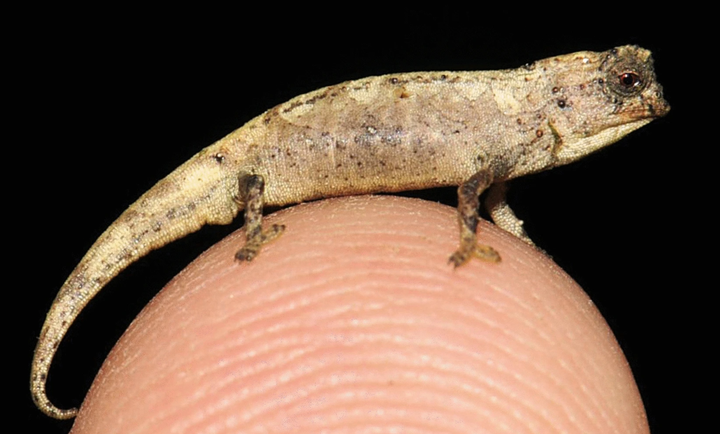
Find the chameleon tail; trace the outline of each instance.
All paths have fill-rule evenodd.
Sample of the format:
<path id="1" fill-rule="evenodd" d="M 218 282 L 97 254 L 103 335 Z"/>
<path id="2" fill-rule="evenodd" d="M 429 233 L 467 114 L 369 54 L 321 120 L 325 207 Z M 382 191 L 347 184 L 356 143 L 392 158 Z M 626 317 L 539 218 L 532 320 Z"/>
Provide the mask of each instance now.
<path id="1" fill-rule="evenodd" d="M 77 409 L 61 409 L 52 404 L 46 394 L 46 381 L 53 358 L 60 343 L 73 321 L 92 298 L 122 270 L 149 252 L 200 228 L 205 224 L 229 224 L 241 208 L 234 198 L 237 187 L 237 177 L 227 175 L 223 167 L 212 156 L 207 156 L 210 147 L 197 155 L 159 182 L 132 205 L 100 236 L 60 289 L 48 313 L 35 350 L 31 375 L 31 391 L 33 399 L 38 408 L 51 417 L 62 419 L 73 418 L 77 413 Z"/>

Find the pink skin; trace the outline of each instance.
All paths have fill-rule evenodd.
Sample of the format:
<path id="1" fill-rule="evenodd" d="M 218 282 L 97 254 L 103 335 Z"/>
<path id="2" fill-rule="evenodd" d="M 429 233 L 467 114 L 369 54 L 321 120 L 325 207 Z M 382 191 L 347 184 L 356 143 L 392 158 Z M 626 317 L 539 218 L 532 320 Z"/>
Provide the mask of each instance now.
<path id="1" fill-rule="evenodd" d="M 108 357 L 78 415 L 72 433 L 211 433 L 266 432 L 541 433 L 573 432 L 634 434 L 649 432 L 642 402 L 626 361 L 609 328 L 583 290 L 545 256 L 493 226 L 482 221 L 479 240 L 498 249 L 503 259 L 498 265 L 475 260 L 455 270 L 446 262 L 456 246 L 458 229 L 455 210 L 435 203 L 391 196 L 361 196 L 322 201 L 289 208 L 265 219 L 265 224 L 283 222 L 288 229 L 250 264 L 237 264 L 232 257 L 244 239 L 240 230 L 204 254 L 168 285 L 136 319 Z"/>

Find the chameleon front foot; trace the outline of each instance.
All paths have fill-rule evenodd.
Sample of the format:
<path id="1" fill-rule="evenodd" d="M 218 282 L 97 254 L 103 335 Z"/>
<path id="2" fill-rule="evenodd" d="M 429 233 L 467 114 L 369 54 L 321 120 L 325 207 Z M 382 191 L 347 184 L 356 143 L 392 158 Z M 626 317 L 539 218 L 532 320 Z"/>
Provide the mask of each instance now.
<path id="1" fill-rule="evenodd" d="M 460 246 L 457 251 L 450 256 L 449 261 L 456 268 L 464 264 L 472 257 L 491 262 L 500 262 L 500 256 L 497 251 L 491 247 L 486 245 L 478 244 L 476 234 L 479 220 L 479 216 L 477 211 L 479 204 L 479 196 L 492 182 L 492 172 L 486 170 L 480 170 L 467 181 L 460 185 L 458 189 L 458 213 L 460 229 Z"/>
<path id="2" fill-rule="evenodd" d="M 482 260 L 495 263 L 500 262 L 501 258 L 498 252 L 493 248 L 491 246 L 479 244 L 467 246 L 462 246 L 451 255 L 448 262 L 453 264 L 455 268 L 459 267 L 473 257 L 476 257 Z"/>
<path id="3" fill-rule="evenodd" d="M 285 229 L 285 225 L 275 224 L 267 230 L 259 234 L 252 238 L 249 236 L 246 245 L 235 254 L 235 258 L 240 261 L 251 261 L 260 251 L 263 245 L 272 241 L 281 235 Z"/>

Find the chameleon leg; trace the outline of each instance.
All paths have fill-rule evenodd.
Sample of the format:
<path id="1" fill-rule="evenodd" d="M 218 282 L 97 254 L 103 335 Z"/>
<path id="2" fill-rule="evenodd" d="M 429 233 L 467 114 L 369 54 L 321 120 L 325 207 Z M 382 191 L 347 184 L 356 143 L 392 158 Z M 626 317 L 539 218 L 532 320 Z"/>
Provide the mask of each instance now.
<path id="1" fill-rule="evenodd" d="M 506 182 L 494 183 L 490 188 L 484 204 L 496 225 L 531 245 L 535 245 L 523 228 L 523 221 L 518 219 L 506 201 L 506 193 L 508 188 Z"/>
<path id="2" fill-rule="evenodd" d="M 236 253 L 235 258 L 241 261 L 251 261 L 259 252 L 262 246 L 278 237 L 285 229 L 284 225 L 273 224 L 267 231 L 262 231 L 262 215 L 264 202 L 263 195 L 265 183 L 263 177 L 259 175 L 248 175 L 240 177 L 240 199 L 245 205 L 244 213 L 246 234 L 246 244 Z"/>
<path id="3" fill-rule="evenodd" d="M 472 255 L 473 256 L 492 262 L 500 262 L 500 255 L 491 247 L 486 245 L 477 244 L 476 232 L 479 219 L 478 211 L 479 203 L 479 196 L 490 184 L 492 180 L 490 172 L 486 170 L 478 172 L 458 188 L 458 214 L 460 226 L 460 245 L 457 251 L 451 255 L 449 260 L 456 268 L 468 261 Z"/>

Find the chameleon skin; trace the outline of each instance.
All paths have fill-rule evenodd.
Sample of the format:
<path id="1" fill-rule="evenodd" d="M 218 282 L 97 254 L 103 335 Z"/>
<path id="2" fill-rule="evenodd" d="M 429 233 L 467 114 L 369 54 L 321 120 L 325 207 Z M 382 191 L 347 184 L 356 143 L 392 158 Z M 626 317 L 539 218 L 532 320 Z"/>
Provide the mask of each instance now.
<path id="1" fill-rule="evenodd" d="M 45 385 L 52 359 L 65 333 L 81 310 L 114 276 L 143 255 L 208 224 L 228 224 L 244 209 L 248 242 L 236 253 L 237 260 L 251 261 L 260 251 L 262 245 L 282 234 L 283 225 L 262 228 L 262 210 L 265 205 L 280 206 L 324 197 L 421 189 L 444 186 L 458 186 L 460 245 L 449 261 L 458 267 L 474 256 L 494 262 L 501 258 L 492 247 L 477 244 L 479 194 L 489 189 L 486 206 L 497 225 L 532 244 L 505 200 L 505 180 L 572 162 L 614 142 L 634 130 L 667 113 L 669 107 L 655 78 L 650 51 L 634 46 L 625 46 L 604 52 L 581 52 L 549 58 L 512 70 L 469 72 L 429 72 L 394 74 L 351 81 L 310 92 L 271 109 L 192 157 L 132 204 L 98 239 L 63 285 L 50 308 L 35 351 L 31 375 L 31 392 L 36 405 L 49 416 L 62 419 L 74 417 L 78 409 L 60 410 L 47 399 Z"/>

